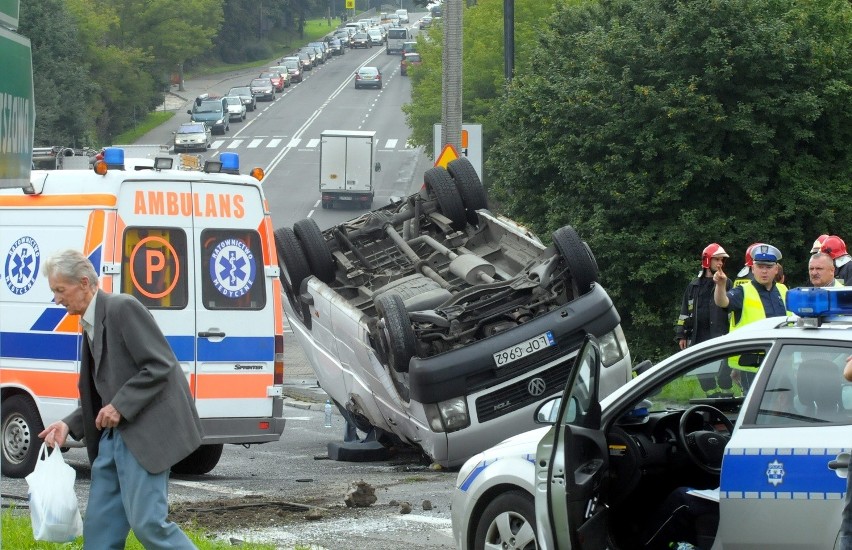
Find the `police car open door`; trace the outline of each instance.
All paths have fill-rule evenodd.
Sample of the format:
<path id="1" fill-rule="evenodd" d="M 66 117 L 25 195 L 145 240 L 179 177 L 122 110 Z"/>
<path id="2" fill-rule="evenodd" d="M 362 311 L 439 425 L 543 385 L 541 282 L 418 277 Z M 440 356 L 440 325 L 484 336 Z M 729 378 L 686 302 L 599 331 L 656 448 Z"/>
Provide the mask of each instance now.
<path id="1" fill-rule="evenodd" d="M 601 353 L 598 341 L 589 335 L 576 357 L 561 403 L 557 422 L 539 443 L 536 460 L 536 512 L 538 529 L 551 529 L 550 537 L 558 549 L 597 549 L 606 547 L 607 509 L 601 498 L 601 490 L 609 466 L 607 441 L 601 427 L 601 409 L 598 397 L 601 365 Z"/>

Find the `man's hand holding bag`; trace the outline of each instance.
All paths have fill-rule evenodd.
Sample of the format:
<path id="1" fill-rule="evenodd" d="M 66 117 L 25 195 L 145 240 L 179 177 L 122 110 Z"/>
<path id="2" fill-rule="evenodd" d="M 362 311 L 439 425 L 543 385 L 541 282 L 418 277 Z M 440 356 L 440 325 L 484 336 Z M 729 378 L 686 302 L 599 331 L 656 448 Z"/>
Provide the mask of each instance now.
<path id="1" fill-rule="evenodd" d="M 76 474 L 73 468 L 66 464 L 59 449 L 55 448 L 48 455 L 48 446 L 43 442 L 34 471 L 25 478 L 29 487 L 29 503 L 33 533 L 35 540 L 54 542 L 69 542 L 82 535 L 82 522 L 74 486 Z"/>

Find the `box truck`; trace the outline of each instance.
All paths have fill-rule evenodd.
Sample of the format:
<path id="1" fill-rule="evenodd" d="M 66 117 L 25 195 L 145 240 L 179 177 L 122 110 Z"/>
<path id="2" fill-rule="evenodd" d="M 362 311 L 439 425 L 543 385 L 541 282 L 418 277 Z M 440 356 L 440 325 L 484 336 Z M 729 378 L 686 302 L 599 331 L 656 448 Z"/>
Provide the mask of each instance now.
<path id="1" fill-rule="evenodd" d="M 321 133 L 319 190 L 321 194 L 322 208 L 331 208 L 342 203 L 366 209 L 371 208 L 374 195 L 373 184 L 373 172 L 380 169 L 379 164 L 374 162 L 375 131 L 326 130 Z"/>

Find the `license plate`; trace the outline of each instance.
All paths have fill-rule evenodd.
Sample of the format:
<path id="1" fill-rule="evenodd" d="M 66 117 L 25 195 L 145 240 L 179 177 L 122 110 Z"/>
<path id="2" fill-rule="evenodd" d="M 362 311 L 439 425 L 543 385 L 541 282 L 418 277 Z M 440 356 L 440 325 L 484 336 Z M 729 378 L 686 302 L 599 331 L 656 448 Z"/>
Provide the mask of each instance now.
<path id="1" fill-rule="evenodd" d="M 341 197 L 337 197 L 341 200 L 352 200 L 352 197 L 350 196 L 339 196 Z"/>
<path id="2" fill-rule="evenodd" d="M 549 347 L 555 347 L 556 343 L 551 330 L 544 333 L 524 341 L 493 354 L 494 360 L 497 367 L 502 367 Z"/>

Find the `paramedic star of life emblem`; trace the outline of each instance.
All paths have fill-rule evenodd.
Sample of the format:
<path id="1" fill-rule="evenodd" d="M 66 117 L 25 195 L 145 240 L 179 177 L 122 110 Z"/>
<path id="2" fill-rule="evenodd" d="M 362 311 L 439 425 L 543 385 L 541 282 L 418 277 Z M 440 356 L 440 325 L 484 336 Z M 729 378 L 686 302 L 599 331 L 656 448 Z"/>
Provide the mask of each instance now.
<path id="1" fill-rule="evenodd" d="M 784 465 L 776 459 L 768 464 L 766 473 L 768 482 L 776 487 L 783 482 L 783 478 L 785 474 Z"/>
<path id="2" fill-rule="evenodd" d="M 40 252 L 38 244 L 32 237 L 24 236 L 14 242 L 7 255 L 5 265 L 4 278 L 7 286 L 13 294 L 22 295 L 29 291 L 36 281 L 40 263 Z"/>
<path id="3" fill-rule="evenodd" d="M 211 278 L 216 289 L 225 296 L 231 298 L 237 298 L 249 292 L 255 280 L 256 274 L 256 266 L 255 259 L 250 249 L 239 239 L 225 239 L 216 246 L 212 253 L 209 265 Z"/>

